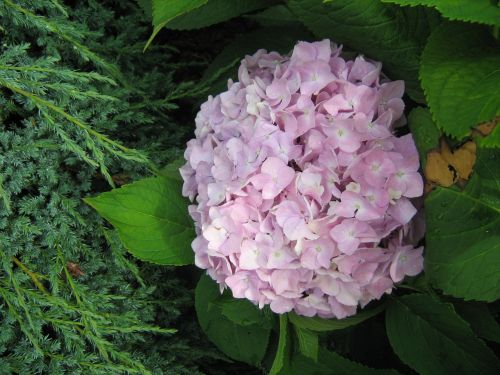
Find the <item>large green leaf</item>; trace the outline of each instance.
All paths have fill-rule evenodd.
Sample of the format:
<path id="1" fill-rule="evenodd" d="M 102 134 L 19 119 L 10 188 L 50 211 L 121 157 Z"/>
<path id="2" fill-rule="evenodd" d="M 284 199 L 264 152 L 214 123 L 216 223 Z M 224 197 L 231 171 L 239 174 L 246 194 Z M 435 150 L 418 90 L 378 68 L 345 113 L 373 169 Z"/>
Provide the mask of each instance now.
<path id="1" fill-rule="evenodd" d="M 438 148 L 439 144 L 440 131 L 435 124 L 428 109 L 418 107 L 411 111 L 408 118 L 408 122 L 419 153 L 420 161 L 422 168 L 425 168 L 427 153 L 434 148 Z"/>
<path id="2" fill-rule="evenodd" d="M 438 126 L 448 134 L 460 139 L 468 135 L 471 128 L 482 122 L 489 120 L 500 114 L 500 96 L 497 91 L 500 86 L 500 52 L 498 43 L 491 35 L 486 28 L 458 23 L 445 23 L 433 32 L 423 53 L 420 73 L 423 86 L 429 106 Z M 488 137 L 488 146 L 500 146 L 500 132 Z"/>
<path id="3" fill-rule="evenodd" d="M 260 9 L 270 5 L 277 1 L 263 0 L 233 0 L 229 1 L 225 0 L 209 0 L 206 4 L 190 12 L 176 18 L 166 24 L 167 28 L 179 30 L 186 30 L 202 28 L 231 19 L 240 15 Z"/>
<path id="4" fill-rule="evenodd" d="M 458 302 L 454 304 L 456 310 L 461 317 L 469 323 L 475 334 L 487 340 L 495 342 L 500 344 L 500 326 L 493 316 L 487 305 L 488 304 L 475 302 Z"/>
<path id="5" fill-rule="evenodd" d="M 216 301 L 220 296 L 220 292 L 218 286 L 209 276 L 203 275 L 199 281 L 195 291 L 195 306 L 199 322 L 202 329 L 213 343 L 223 352 L 231 358 L 257 366 L 261 363 L 267 348 L 270 333 L 270 329 L 264 325 L 259 324 L 241 325 L 235 323 L 222 314 L 222 308 Z"/>
<path id="6" fill-rule="evenodd" d="M 183 1 L 175 0 L 152 0 L 152 12 L 153 18 L 152 22 L 154 27 L 153 32 L 146 44 L 145 49 L 146 49 L 158 33 L 168 22 L 181 15 L 199 7 L 207 3 L 208 0 L 181 0 Z"/>
<path id="7" fill-rule="evenodd" d="M 164 176 L 144 179 L 123 187 L 106 192 L 94 198 L 86 198 L 85 202 L 97 210 L 99 214 L 111 223 L 116 229 L 123 244 L 137 258 L 159 264 L 179 265 L 190 264 L 193 260 L 193 252 L 190 245 L 195 235 L 193 223 L 187 212 L 187 202 L 181 195 L 182 185 L 181 181 Z"/>
<path id="8" fill-rule="evenodd" d="M 288 4 L 293 13 L 309 28 L 319 37 L 328 38 L 338 43 L 343 43 L 365 55 L 383 61 L 383 69 L 391 79 L 405 79 L 407 93 L 414 99 L 423 103 L 423 96 L 418 79 L 419 58 L 424 44 L 429 33 L 439 20 L 437 13 L 427 8 L 404 8 L 383 4 L 378 1 L 368 0 L 338 0 L 326 3 L 321 0 L 289 0 Z"/>
<path id="9" fill-rule="evenodd" d="M 375 308 L 364 310 L 350 317 L 342 319 L 325 319 L 317 317 L 307 317 L 298 315 L 294 313 L 289 313 L 289 318 L 291 323 L 298 327 L 314 331 L 330 331 L 342 329 L 358 324 L 380 313 L 385 309 L 386 305 L 383 304 Z"/>
<path id="10" fill-rule="evenodd" d="M 463 191 L 457 188 L 437 188 L 425 199 L 425 207 L 427 224 L 425 270 L 431 283 L 448 294 L 463 298 L 490 301 L 500 298 L 500 150 L 479 148 L 473 175 Z"/>
<path id="11" fill-rule="evenodd" d="M 495 1 L 489 0 L 413 0 L 382 0 L 382 2 L 413 6 L 422 5 L 436 8 L 444 16 L 452 20 L 458 20 L 482 23 L 499 26 L 500 24 L 500 9 Z"/>
<path id="12" fill-rule="evenodd" d="M 386 324 L 388 337 L 395 352 L 406 364 L 422 375 L 478 375 L 500 374 L 500 363 L 498 359 L 485 343 L 476 337 L 467 323 L 456 314 L 451 304 L 439 302 L 432 297 L 421 294 L 412 294 L 393 300 L 386 313 Z"/>
<path id="13" fill-rule="evenodd" d="M 161 169 L 160 174 L 163 176 L 180 181 L 182 182 L 183 180 L 179 170 L 186 162 L 186 160 L 182 157 L 177 159 L 176 159 L 171 162 Z"/>
<path id="14" fill-rule="evenodd" d="M 388 369 L 376 369 L 370 368 L 356 362 L 351 361 L 333 352 L 328 351 L 321 347 L 319 350 L 317 362 L 310 358 L 303 355 L 297 355 L 293 357 L 291 364 L 291 371 L 286 375 L 360 375 L 395 375 L 399 374 L 396 370 Z"/>
<path id="15" fill-rule="evenodd" d="M 246 18 L 254 20 L 264 27 L 274 27 L 279 26 L 294 27 L 294 24 L 299 23 L 299 21 L 295 15 L 291 12 L 289 8 L 282 4 L 280 4 L 273 6 L 269 7 L 258 13 L 250 15 L 245 16 Z"/>
<path id="16" fill-rule="evenodd" d="M 255 305 L 246 299 L 236 299 L 231 296 L 230 293 L 226 293 L 213 302 L 218 305 L 221 309 L 222 314 L 231 321 L 236 324 L 243 326 L 247 326 L 257 324 L 267 328 L 271 328 L 272 324 L 271 314 L 269 310 L 260 309 Z"/>
<path id="17" fill-rule="evenodd" d="M 294 327 L 297 339 L 299 352 L 305 356 L 312 359 L 316 362 L 318 361 L 319 341 L 318 335 L 316 332 L 295 326 Z"/>

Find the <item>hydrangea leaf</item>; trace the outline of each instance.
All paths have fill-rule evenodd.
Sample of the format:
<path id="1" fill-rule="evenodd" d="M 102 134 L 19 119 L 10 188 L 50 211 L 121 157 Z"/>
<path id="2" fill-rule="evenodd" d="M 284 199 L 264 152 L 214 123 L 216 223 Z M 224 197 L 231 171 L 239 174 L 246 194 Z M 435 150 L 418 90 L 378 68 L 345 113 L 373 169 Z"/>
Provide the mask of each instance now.
<path id="1" fill-rule="evenodd" d="M 469 323 L 476 335 L 487 340 L 495 342 L 500 344 L 500 324 L 496 321 L 487 304 L 476 302 L 458 302 L 454 304 L 456 310 L 461 317 Z"/>
<path id="2" fill-rule="evenodd" d="M 255 14 L 244 16 L 247 18 L 252 19 L 259 23 L 262 27 L 269 27 L 282 26 L 293 27 L 293 24 L 300 22 L 295 15 L 291 12 L 289 8 L 282 4 L 279 4 L 265 9 L 262 11 Z"/>
<path id="3" fill-rule="evenodd" d="M 215 302 L 220 296 L 219 286 L 208 275 L 203 275 L 198 282 L 195 292 L 195 306 L 199 322 L 202 329 L 212 342 L 223 352 L 231 358 L 240 361 L 256 366 L 260 364 L 265 354 L 267 347 L 270 333 L 270 329 L 257 324 L 247 325 L 243 326 L 235 323 L 222 314 L 222 308 Z"/>
<path id="4" fill-rule="evenodd" d="M 172 20 L 165 25 L 168 29 L 183 30 L 197 29 L 209 26 L 231 19 L 240 15 L 260 9 L 271 5 L 273 1 L 265 0 L 233 0 L 229 1 L 225 0 L 210 0 L 202 6 L 188 13 L 182 15 Z"/>
<path id="5" fill-rule="evenodd" d="M 408 123 L 410 128 L 418 150 L 421 164 L 424 169 L 425 167 L 427 158 L 427 154 L 430 150 L 438 148 L 439 144 L 440 132 L 432 119 L 432 117 L 428 109 L 418 107 L 411 111 L 408 118 Z"/>
<path id="6" fill-rule="evenodd" d="M 298 343 L 300 353 L 307 357 L 313 359 L 316 363 L 318 359 L 319 341 L 318 334 L 312 331 L 305 329 L 299 327 L 295 325 L 294 328 L 296 335 Z"/>
<path id="7" fill-rule="evenodd" d="M 488 0 L 456 0 L 452 1 L 448 0 L 382 0 L 382 2 L 393 3 L 400 5 L 418 6 L 419 5 L 432 7 L 438 10 L 443 16 L 452 20 L 457 20 L 481 23 L 499 26 L 500 24 L 500 8 L 496 5 L 494 1 Z"/>
<path id="8" fill-rule="evenodd" d="M 480 374 L 484 375 L 500 373 L 500 362 L 493 352 L 481 340 L 476 337 L 467 323 L 457 315 L 451 304 L 441 302 L 427 295 L 419 294 L 412 294 L 393 300 L 386 313 L 386 329 L 392 347 L 401 360 L 420 374 L 425 375 L 461 374 L 468 375 Z"/>
<path id="9" fill-rule="evenodd" d="M 143 49 L 146 50 L 152 41 L 159 32 L 168 22 L 177 17 L 201 6 L 207 3 L 209 0 L 185 0 L 181 1 L 175 0 L 152 0 L 152 14 L 153 18 L 152 22 L 154 27 L 153 32 Z"/>
<path id="10" fill-rule="evenodd" d="M 449 188 L 438 187 L 426 198 L 425 205 L 427 224 L 425 269 L 431 283 L 448 294 L 468 300 L 473 299 L 487 301 L 493 301 L 500 298 L 500 222 L 500 168 L 498 167 L 500 159 L 500 149 L 478 149 L 477 160 L 471 177 L 463 191 L 455 187 Z"/>
<path id="11" fill-rule="evenodd" d="M 172 161 L 163 168 L 162 168 L 160 172 L 163 176 L 183 182 L 182 177 L 180 174 L 179 169 L 181 167 L 186 163 L 186 160 L 182 157 Z"/>
<path id="12" fill-rule="evenodd" d="M 94 198 L 85 198 L 86 202 L 115 227 L 121 240 L 130 253 L 142 260 L 158 264 L 179 265 L 191 264 L 193 260 L 193 252 L 190 245 L 195 235 L 193 223 L 187 212 L 187 201 L 181 196 L 182 182 L 162 175 L 163 177 L 147 178 L 111 191 L 103 193 Z"/>
<path id="13" fill-rule="evenodd" d="M 234 323 L 243 326 L 255 325 L 256 324 L 268 328 L 272 328 L 272 322 L 271 315 L 265 312 L 268 310 L 260 309 L 248 300 L 244 299 L 237 299 L 232 297 L 230 293 L 226 293 L 220 297 L 214 303 L 220 307 L 223 315 Z"/>
<path id="14" fill-rule="evenodd" d="M 451 136 L 461 139 L 470 133 L 471 128 L 500 114 L 500 97 L 497 92 L 500 85 L 500 55 L 497 42 L 485 28 L 455 23 L 445 23 L 432 33 L 422 55 L 422 61 L 420 73 L 423 87 L 433 116 L 438 126 Z"/>
<path id="15" fill-rule="evenodd" d="M 386 305 L 383 304 L 375 308 L 364 310 L 352 316 L 342 319 L 325 319 L 318 317 L 308 317 L 302 316 L 292 313 L 288 314 L 291 323 L 300 328 L 306 329 L 319 332 L 343 329 L 360 323 L 380 313 L 385 309 Z"/>
<path id="16" fill-rule="evenodd" d="M 289 333 L 289 327 L 288 322 L 287 315 L 283 314 L 279 317 L 280 326 L 279 324 L 279 338 L 277 350 L 272 366 L 270 370 L 269 375 L 283 375 L 287 374 L 290 370 L 289 365 L 290 357 L 291 341 Z"/>
<path id="17" fill-rule="evenodd" d="M 395 375 L 399 374 L 396 370 L 390 369 L 373 369 L 353 361 L 351 361 L 333 352 L 328 351 L 324 348 L 320 348 L 318 354 L 318 361 L 316 362 L 312 359 L 301 354 L 293 357 L 291 364 L 291 370 L 290 375 L 302 375 L 306 374 L 323 375 L 329 375 L 333 374 L 338 375 Z"/>
<path id="18" fill-rule="evenodd" d="M 338 0 L 324 4 L 321 0 L 289 0 L 288 5 L 301 21 L 319 37 L 328 38 L 338 43 L 342 43 L 369 57 L 383 62 L 383 70 L 392 79 L 404 79 L 406 84 L 406 91 L 416 101 L 423 102 L 424 98 L 418 79 L 419 58 L 424 44 L 431 30 L 437 23 L 439 19 L 437 13 L 427 8 L 402 8 L 383 4 L 377 1 L 367 0 L 352 1 L 348 0 Z"/>

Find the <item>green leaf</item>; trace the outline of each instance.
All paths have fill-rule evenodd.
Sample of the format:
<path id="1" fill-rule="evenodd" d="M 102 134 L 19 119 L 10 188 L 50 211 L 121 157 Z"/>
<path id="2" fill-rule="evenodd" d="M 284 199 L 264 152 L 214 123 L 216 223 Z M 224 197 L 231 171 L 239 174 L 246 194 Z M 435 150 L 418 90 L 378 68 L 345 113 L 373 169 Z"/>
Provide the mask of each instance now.
<path id="1" fill-rule="evenodd" d="M 427 100 L 434 118 L 438 126 L 451 136 L 461 139 L 470 133 L 470 128 L 489 120 L 500 114 L 500 96 L 497 91 L 500 86 L 500 56 L 498 43 L 491 35 L 487 29 L 470 25 L 454 23 L 445 23 L 433 32 L 423 53 L 420 74 Z M 497 133 L 497 145 L 500 145 L 500 133 Z"/>
<path id="2" fill-rule="evenodd" d="M 484 339 L 498 343 L 500 343 L 500 326 L 493 316 L 487 304 L 483 303 L 471 302 L 463 303 L 465 302 L 455 303 L 455 309 L 462 318 L 468 322 L 475 334 Z"/>
<path id="3" fill-rule="evenodd" d="M 160 173 L 163 176 L 183 182 L 183 180 L 180 174 L 179 169 L 181 167 L 186 163 L 186 161 L 182 156 L 181 158 L 174 160 L 161 169 Z"/>
<path id="4" fill-rule="evenodd" d="M 433 149 L 438 148 L 439 144 L 440 132 L 432 119 L 432 117 L 428 109 L 419 107 L 412 110 L 409 115 L 408 120 L 409 126 L 418 150 L 422 167 L 425 168 L 427 153 Z"/>
<path id="5" fill-rule="evenodd" d="M 208 0 L 181 0 L 183 1 L 175 0 L 152 0 L 153 32 L 143 49 L 146 50 L 154 38 L 158 33 L 168 22 L 181 15 L 197 8 L 207 3 Z"/>
<path id="6" fill-rule="evenodd" d="M 291 344 L 289 334 L 288 320 L 286 314 L 281 314 L 279 318 L 280 325 L 279 326 L 279 340 L 276 355 L 269 373 L 269 375 L 276 375 L 281 374 L 285 375 L 288 373 L 289 369 L 290 354 Z"/>
<path id="7" fill-rule="evenodd" d="M 201 28 L 213 25 L 259 9 L 264 8 L 276 1 L 262 0 L 233 0 L 229 1 L 225 0 L 209 0 L 206 4 L 192 11 L 174 19 L 166 25 L 167 28 L 179 30 L 188 30 Z"/>
<path id="8" fill-rule="evenodd" d="M 340 375 L 396 375 L 399 373 L 395 370 L 389 369 L 376 369 L 370 368 L 356 362 L 351 361 L 333 352 L 328 351 L 324 348 L 320 348 L 317 362 L 303 355 L 298 355 L 293 358 L 290 366 L 291 370 L 290 375 L 333 375 L 331 374 Z"/>
<path id="9" fill-rule="evenodd" d="M 419 294 L 414 294 L 398 298 L 393 300 L 386 313 L 386 324 L 388 337 L 395 352 L 406 364 L 422 375 L 453 375 L 458 374 L 469 375 L 492 375 L 500 373 L 500 362 L 491 350 L 479 339 L 474 335 L 468 324 L 456 314 L 451 304 L 441 302 L 427 295 Z"/>
<path id="10" fill-rule="evenodd" d="M 266 328 L 270 329 L 272 325 L 271 316 L 266 314 L 264 309 L 260 309 L 248 300 L 244 299 L 237 299 L 229 295 L 229 293 L 222 296 L 215 302 L 221 309 L 222 314 L 232 322 L 242 326 L 247 326 L 256 324 Z"/>
<path id="11" fill-rule="evenodd" d="M 257 324 L 242 326 L 233 322 L 223 315 L 221 307 L 215 302 L 220 296 L 220 292 L 217 284 L 208 275 L 203 275 L 199 281 L 195 291 L 195 306 L 199 322 L 202 329 L 211 341 L 224 353 L 232 359 L 240 361 L 257 366 L 261 363 L 267 348 L 270 333 L 270 329 Z"/>
<path id="12" fill-rule="evenodd" d="M 318 357 L 319 343 L 318 334 L 309 330 L 301 328 L 297 326 L 294 326 L 295 332 L 297 337 L 297 341 L 299 345 L 299 351 L 305 356 L 312 359 L 317 363 Z"/>
<path id="13" fill-rule="evenodd" d="M 91 206 L 117 229 L 120 238 L 126 248 L 139 259 L 159 264 L 178 265 L 192 264 L 193 260 L 193 252 L 191 248 L 191 242 L 195 236 L 194 226 L 187 210 L 187 201 L 181 196 L 182 182 L 163 176 L 161 177 L 143 179 L 129 185 L 103 193 L 94 198 L 85 198 L 85 202 Z"/>
<path id="14" fill-rule="evenodd" d="M 380 313 L 387 307 L 384 303 L 375 308 L 361 311 L 355 315 L 342 319 L 325 319 L 317 317 L 307 317 L 298 315 L 294 313 L 289 313 L 288 315 L 291 323 L 298 327 L 314 331 L 330 331 L 342 329 L 358 324 Z"/>
<path id="15" fill-rule="evenodd" d="M 233 39 L 224 49 L 220 54 L 216 56 L 203 75 L 202 81 L 207 82 L 216 79 L 212 86 L 211 94 L 214 95 L 223 91 L 227 90 L 227 82 L 228 78 L 237 78 L 237 66 L 245 56 L 253 54 L 259 49 L 263 48 L 269 51 L 276 51 L 282 53 L 287 53 L 291 51 L 298 40 L 313 40 L 312 35 L 301 25 L 298 27 L 287 27 L 265 28 L 250 32 L 239 36 Z"/>
<path id="16" fill-rule="evenodd" d="M 382 0 L 382 2 L 414 6 L 421 5 L 436 8 L 443 16 L 452 20 L 457 20 L 482 23 L 499 26 L 500 24 L 500 8 L 496 5 L 494 1 L 488 0 L 412 0 Z"/>
<path id="17" fill-rule="evenodd" d="M 369 57 L 383 62 L 383 70 L 392 79 L 404 79 L 407 93 L 416 101 L 423 102 L 424 98 L 418 79 L 419 58 L 424 44 L 431 30 L 439 21 L 439 16 L 433 11 L 427 8 L 402 8 L 383 4 L 378 1 L 368 0 L 337 0 L 326 4 L 319 0 L 289 0 L 288 4 L 293 13 L 320 38 L 328 38 L 337 43 L 342 43 Z"/>
<path id="18" fill-rule="evenodd" d="M 449 188 L 438 187 L 425 199 L 425 208 L 427 224 L 425 270 L 430 282 L 447 294 L 466 299 L 475 299 L 485 301 L 494 301 L 500 297 L 500 227 L 500 149 L 477 149 L 477 159 L 472 176 L 463 191 L 455 187 Z"/>
<path id="19" fill-rule="evenodd" d="M 251 15 L 244 16 L 247 18 L 252 19 L 256 21 L 261 25 L 265 27 L 285 26 L 289 27 L 293 27 L 292 24 L 300 22 L 297 18 L 285 5 L 280 4 L 275 6 L 270 7 L 258 13 Z"/>

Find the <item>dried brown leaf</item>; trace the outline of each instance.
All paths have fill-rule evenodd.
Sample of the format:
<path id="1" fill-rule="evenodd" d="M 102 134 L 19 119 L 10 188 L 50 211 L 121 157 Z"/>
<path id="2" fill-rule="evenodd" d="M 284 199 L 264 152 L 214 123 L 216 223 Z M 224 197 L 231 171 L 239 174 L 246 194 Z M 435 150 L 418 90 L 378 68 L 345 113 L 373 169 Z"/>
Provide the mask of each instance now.
<path id="1" fill-rule="evenodd" d="M 473 141 L 469 141 L 452 151 L 446 142 L 442 138 L 440 149 L 430 151 L 427 156 L 427 162 L 425 168 L 425 176 L 428 182 L 436 184 L 441 186 L 448 187 L 460 181 L 468 180 L 472 172 L 476 159 L 476 145 Z"/>
<path id="2" fill-rule="evenodd" d="M 455 176 L 452 170 L 449 169 L 449 165 L 446 161 L 438 151 L 430 151 L 427 156 L 427 161 L 425 169 L 425 176 L 428 181 L 435 183 L 441 186 L 450 187 L 455 181 Z"/>

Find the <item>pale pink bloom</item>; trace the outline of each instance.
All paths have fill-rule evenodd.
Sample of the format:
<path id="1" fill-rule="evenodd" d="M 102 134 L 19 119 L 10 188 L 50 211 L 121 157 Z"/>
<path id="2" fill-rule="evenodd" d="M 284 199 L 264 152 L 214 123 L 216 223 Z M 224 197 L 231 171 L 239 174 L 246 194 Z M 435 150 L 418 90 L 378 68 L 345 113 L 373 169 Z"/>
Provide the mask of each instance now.
<path id="1" fill-rule="evenodd" d="M 293 250 L 288 247 L 283 245 L 279 246 L 275 246 L 269 253 L 268 260 L 265 268 L 274 269 L 279 269 L 296 268 L 297 262 L 295 265 L 291 264 L 298 257 L 294 254 Z"/>
<path id="2" fill-rule="evenodd" d="M 394 173 L 396 168 L 394 163 L 391 159 L 389 153 L 386 152 L 380 149 L 375 149 L 369 153 L 351 169 L 351 175 L 356 180 L 360 180 L 361 178 L 373 187 L 380 188 L 384 186 L 388 178 Z"/>
<path id="3" fill-rule="evenodd" d="M 350 306 L 342 304 L 334 297 L 329 295 L 328 300 L 328 301 L 330 305 L 332 313 L 337 319 L 342 319 L 346 317 L 350 316 L 356 313 L 357 307 L 358 306 Z M 317 314 L 323 317 L 328 319 L 329 315 L 323 315 L 319 313 Z"/>
<path id="4" fill-rule="evenodd" d="M 283 78 L 279 78 L 274 80 L 266 89 L 266 94 L 269 100 L 270 104 L 278 110 L 286 107 L 290 103 L 292 91 L 288 80 Z"/>
<path id="5" fill-rule="evenodd" d="M 241 253 L 239 259 L 239 268 L 247 270 L 253 270 L 266 266 L 269 252 L 268 246 L 253 240 L 245 239 L 241 245 Z"/>
<path id="6" fill-rule="evenodd" d="M 294 300 L 280 297 L 276 297 L 276 299 L 272 300 L 270 304 L 270 307 L 272 311 L 279 314 L 283 314 L 289 312 L 293 309 L 295 305 L 295 301 Z"/>
<path id="7" fill-rule="evenodd" d="M 299 285 L 300 281 L 300 274 L 298 270 L 293 270 L 275 269 L 271 275 L 270 284 L 274 291 L 278 295 L 283 295 L 290 294 L 286 297 L 290 298 L 293 297 L 297 298 L 301 296 Z"/>
<path id="8" fill-rule="evenodd" d="M 323 292 L 318 289 L 314 289 L 313 292 L 305 297 L 298 299 L 294 307 L 295 310 L 298 314 L 311 317 L 317 314 L 323 314 L 327 316 L 331 315 L 331 308 Z"/>
<path id="9" fill-rule="evenodd" d="M 322 183 L 322 175 L 319 173 L 315 173 L 311 170 L 306 170 L 298 174 L 297 179 L 297 187 L 298 191 L 304 195 L 312 198 L 319 202 L 321 201 L 321 197 L 325 189 Z"/>
<path id="10" fill-rule="evenodd" d="M 277 130 L 269 135 L 263 144 L 266 148 L 266 154 L 270 156 L 274 156 L 280 158 L 284 163 L 288 163 L 289 160 L 298 158 L 300 156 L 302 147 L 294 144 L 294 140 L 289 134 L 281 130 Z"/>
<path id="11" fill-rule="evenodd" d="M 300 244 L 301 249 L 300 262 L 303 267 L 314 270 L 322 267 L 327 269 L 330 267 L 332 258 L 334 255 L 338 255 L 337 245 L 329 238 L 321 238 L 316 240 L 303 240 Z"/>
<path id="12" fill-rule="evenodd" d="M 423 269 L 423 247 L 421 247 L 414 249 L 412 245 L 406 246 L 396 247 L 395 253 L 390 267 L 390 276 L 394 282 L 399 282 L 406 276 L 414 276 L 420 273 Z"/>
<path id="13" fill-rule="evenodd" d="M 381 216 L 380 212 L 372 205 L 369 202 L 369 201 L 362 196 L 354 192 L 345 190 L 347 191 L 342 192 L 340 199 L 340 203 L 336 206 L 334 210 L 334 214 L 343 217 L 350 218 L 354 217 L 362 221 L 367 221 L 376 219 Z"/>
<path id="14" fill-rule="evenodd" d="M 348 153 L 352 153 L 356 151 L 360 148 L 361 144 L 361 140 L 359 134 L 355 131 L 354 126 L 356 120 L 350 119 L 338 119 L 329 118 L 329 126 L 324 126 L 323 130 L 326 135 L 329 136 L 332 141 L 333 146 L 343 151 Z"/>
<path id="15" fill-rule="evenodd" d="M 238 119 L 242 116 L 246 116 L 246 108 L 244 107 L 246 92 L 242 85 L 239 83 L 233 83 L 229 88 L 229 90 L 220 94 L 221 104 L 221 110 L 222 114 L 231 119 Z"/>
<path id="16" fill-rule="evenodd" d="M 294 48 L 292 55 L 291 60 L 300 63 L 315 61 L 321 61 L 328 62 L 332 53 L 330 40 L 325 39 L 323 41 L 310 43 L 306 42 L 298 42 Z"/>
<path id="17" fill-rule="evenodd" d="M 377 82 L 381 71 L 382 65 L 380 62 L 373 62 L 368 61 L 362 56 L 357 56 L 351 68 L 348 76 L 348 80 L 353 83 L 360 82 L 365 85 L 370 86 Z"/>
<path id="18" fill-rule="evenodd" d="M 394 127 L 403 123 L 403 81 L 390 82 L 381 73 L 381 63 L 359 56 L 354 61 L 340 57 L 341 49 L 326 40 L 314 43 L 299 42 L 288 57 L 261 49 L 241 61 L 237 83 L 229 79 L 227 91 L 205 101 L 195 119 L 195 139 L 189 141 L 184 156 L 187 163 L 179 170 L 184 181 L 183 192 L 191 201 L 188 211 L 194 222 L 197 236 L 192 244 L 196 264 L 218 283 L 221 289 L 230 288 L 235 298 L 246 298 L 261 308 L 268 304 L 275 313 L 295 312 L 302 315 L 341 319 L 356 313 L 357 308 L 392 291 L 395 282 L 399 282 L 407 275 L 417 275 L 423 268 L 422 248 L 415 249 L 423 235 L 422 203 L 413 199 L 422 195 L 423 185 L 417 151 L 411 133 L 398 138 L 391 133 Z"/>
<path id="19" fill-rule="evenodd" d="M 331 71 L 330 67 L 328 62 L 316 60 L 308 63 L 300 67 L 299 70 L 301 79 L 300 90 L 301 95 L 309 96 L 318 94 L 320 90 L 326 86 L 332 81 L 336 78 Z"/>
<path id="20" fill-rule="evenodd" d="M 351 306 L 357 306 L 358 302 L 362 295 L 360 287 L 357 283 L 353 281 L 351 277 L 334 271 L 326 272 L 322 271 L 314 280 L 314 285 L 316 286 L 327 295 L 335 297 L 338 302 L 344 305 Z"/>
<path id="21" fill-rule="evenodd" d="M 401 225 L 407 224 L 414 216 L 417 212 L 417 210 L 410 201 L 406 198 L 400 198 L 393 204 L 389 205 L 388 209 L 387 214 L 394 219 Z"/>
<path id="22" fill-rule="evenodd" d="M 386 276 L 379 275 L 372 280 L 366 287 L 367 292 L 369 293 L 371 298 L 368 299 L 365 304 L 373 299 L 377 299 L 377 300 L 381 298 L 383 294 L 390 294 L 392 290 L 393 286 L 393 282 L 391 278 Z"/>
<path id="23" fill-rule="evenodd" d="M 207 205 L 211 206 L 220 204 L 221 203 L 225 200 L 225 196 L 226 190 L 223 184 L 219 183 L 211 183 L 207 185 L 207 192 L 209 200 L 208 199 Z"/>
<path id="24" fill-rule="evenodd" d="M 225 279 L 225 283 L 230 287 L 235 298 L 246 298 L 250 300 L 254 301 L 258 300 L 259 292 L 259 287 L 263 284 L 258 278 L 255 274 L 249 271 L 241 271 L 230 276 Z"/>
<path id="25" fill-rule="evenodd" d="M 316 234 L 312 232 L 307 223 L 307 214 L 301 210 L 301 206 L 297 203 L 293 201 L 283 201 L 277 208 L 275 212 L 277 224 L 282 228 L 285 235 L 289 240 L 297 240 L 302 238 L 313 239 L 319 238 Z"/>
<path id="26" fill-rule="evenodd" d="M 358 117 L 358 120 L 355 125 L 355 129 L 361 134 L 361 138 L 366 141 L 375 140 L 381 140 L 386 139 L 391 137 L 391 132 L 389 127 L 392 122 L 393 114 L 390 112 L 386 112 L 374 119 L 370 116 L 363 115 Z"/>
<path id="27" fill-rule="evenodd" d="M 336 116 L 339 112 L 346 111 L 350 111 L 352 110 L 352 106 L 344 95 L 340 94 L 338 94 L 333 96 L 323 104 L 323 106 L 328 113 L 333 116 Z"/>
<path id="28" fill-rule="evenodd" d="M 362 113 L 368 115 L 373 111 L 373 107 L 377 100 L 377 91 L 373 88 L 363 85 L 356 85 L 346 81 L 344 81 L 340 86 L 340 91 L 348 105 L 349 109 L 343 109 L 343 111 L 354 113 Z"/>
<path id="29" fill-rule="evenodd" d="M 370 226 L 364 222 L 354 219 L 346 219 L 334 227 L 330 232 L 331 237 L 337 242 L 338 247 L 341 252 L 350 255 L 354 253 L 361 243 L 377 242 L 377 238 L 376 234 Z"/>
<path id="30" fill-rule="evenodd" d="M 387 111 L 391 111 L 395 119 L 402 116 L 404 108 L 404 103 L 402 99 L 401 99 L 404 93 L 405 86 L 403 81 L 399 80 L 382 84 L 379 92 L 378 93 L 378 113 L 381 114 Z"/>
<path id="31" fill-rule="evenodd" d="M 265 199 L 271 199 L 275 197 L 286 187 L 291 183 L 295 176 L 293 169 L 289 167 L 280 159 L 273 157 L 271 157 L 266 159 L 262 165 L 261 169 L 261 173 L 251 178 L 250 181 L 257 189 L 262 191 L 262 197 Z"/>
<path id="32" fill-rule="evenodd" d="M 393 190 L 401 192 L 401 195 L 409 198 L 413 198 L 417 197 L 422 196 L 424 187 L 422 176 L 411 165 L 411 161 L 403 160 L 397 166 L 393 175 L 389 178 L 387 182 L 387 186 Z"/>

